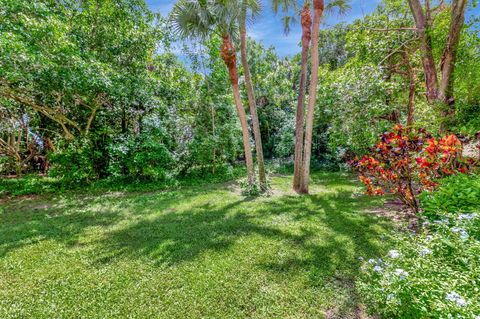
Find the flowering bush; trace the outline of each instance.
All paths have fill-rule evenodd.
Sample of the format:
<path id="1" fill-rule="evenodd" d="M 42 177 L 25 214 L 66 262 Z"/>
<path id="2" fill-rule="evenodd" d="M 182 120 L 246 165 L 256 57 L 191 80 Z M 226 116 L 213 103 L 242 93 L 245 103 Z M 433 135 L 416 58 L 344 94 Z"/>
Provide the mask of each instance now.
<path id="1" fill-rule="evenodd" d="M 478 178 L 459 175 L 441 180 L 441 186 L 434 192 L 422 197 L 422 208 L 426 213 L 421 216 L 421 230 L 419 234 L 410 233 L 397 235 L 395 246 L 383 259 L 372 259 L 364 263 L 358 287 L 369 310 L 388 318 L 457 318 L 480 319 L 480 209 L 478 199 L 461 203 L 455 199 L 449 200 L 456 195 L 451 186 L 463 186 L 469 190 L 466 194 L 480 192 L 480 185 Z M 444 198 L 440 203 L 438 197 Z"/>
<path id="2" fill-rule="evenodd" d="M 360 159 L 355 159 L 351 163 L 360 174 L 360 179 L 367 188 L 367 194 L 374 195 L 382 195 L 386 193 L 395 194 L 407 205 L 418 212 L 418 203 L 416 195 L 423 190 L 431 190 L 438 186 L 436 181 L 438 178 L 458 173 L 466 173 L 479 164 L 474 159 L 462 157 L 462 144 L 455 135 L 448 135 L 438 140 L 422 129 L 416 130 L 406 129 L 396 124 L 392 131 L 383 134 L 378 142 L 371 150 L 371 155 L 364 156 Z"/>
<path id="3" fill-rule="evenodd" d="M 372 259 L 364 264 L 359 287 L 364 299 L 370 310 L 387 318 L 480 318 L 480 214 L 462 214 L 455 217 L 449 215 L 426 226 L 425 232 L 419 235 L 410 234 L 399 237 L 395 250 L 391 250 L 384 259 Z"/>

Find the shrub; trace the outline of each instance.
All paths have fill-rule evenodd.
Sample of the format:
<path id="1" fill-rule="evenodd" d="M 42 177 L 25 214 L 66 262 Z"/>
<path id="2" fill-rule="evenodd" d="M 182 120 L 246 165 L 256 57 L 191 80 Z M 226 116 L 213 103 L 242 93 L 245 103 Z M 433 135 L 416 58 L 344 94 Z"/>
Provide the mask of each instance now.
<path id="1" fill-rule="evenodd" d="M 137 136 L 123 136 L 118 138 L 109 147 L 110 160 L 108 170 L 111 177 L 116 178 L 126 178 L 130 180 L 143 181 L 165 181 L 173 175 L 172 171 L 174 162 L 174 158 L 168 148 L 162 141 L 161 136 L 141 134 Z"/>
<path id="2" fill-rule="evenodd" d="M 421 202 L 424 212 L 421 216 L 422 228 L 419 234 L 409 233 L 396 235 L 394 247 L 385 258 L 368 260 L 363 266 L 358 286 L 366 304 L 370 310 L 387 318 L 459 318 L 476 319 L 480 317 L 480 203 L 479 199 L 480 181 L 477 176 L 456 175 L 440 180 L 440 185 L 434 192 L 421 194 Z"/>
<path id="3" fill-rule="evenodd" d="M 448 135 L 438 140 L 424 130 L 405 129 L 400 125 L 396 125 L 391 132 L 384 133 L 377 144 L 371 150 L 371 155 L 363 156 L 360 160 L 356 159 L 351 163 L 360 174 L 360 179 L 367 188 L 367 193 L 371 195 L 382 195 L 386 193 L 394 194 L 398 197 L 407 205 L 418 212 L 418 203 L 416 195 L 424 190 L 431 190 L 438 186 L 436 180 L 442 177 L 459 173 L 466 173 L 479 164 L 474 159 L 462 157 L 462 143 L 453 135 Z"/>
<path id="4" fill-rule="evenodd" d="M 382 259 L 372 259 L 365 263 L 358 286 L 366 304 L 371 311 L 381 315 L 386 318 L 467 318 L 472 319 L 480 317 L 480 219 L 478 214 L 467 214 L 454 217 L 448 216 L 436 221 L 428 226 L 424 233 L 417 235 L 411 234 L 399 236 L 395 249 L 390 251 L 388 255 Z"/>
<path id="5" fill-rule="evenodd" d="M 48 174 L 52 177 L 60 178 L 67 183 L 73 183 L 90 182 L 98 178 L 98 175 L 94 166 L 94 158 L 103 156 L 92 144 L 90 140 L 84 139 L 80 139 L 68 143 L 65 147 L 59 147 L 59 151 L 49 154 L 50 169 Z"/>
<path id="6" fill-rule="evenodd" d="M 480 176 L 476 175 L 467 176 L 469 175 L 460 174 L 442 179 L 440 185 L 435 192 L 423 192 L 420 197 L 423 212 L 422 214 L 431 219 L 436 217 L 440 212 L 444 211 L 450 213 L 470 213 L 476 211 L 480 211 Z"/>

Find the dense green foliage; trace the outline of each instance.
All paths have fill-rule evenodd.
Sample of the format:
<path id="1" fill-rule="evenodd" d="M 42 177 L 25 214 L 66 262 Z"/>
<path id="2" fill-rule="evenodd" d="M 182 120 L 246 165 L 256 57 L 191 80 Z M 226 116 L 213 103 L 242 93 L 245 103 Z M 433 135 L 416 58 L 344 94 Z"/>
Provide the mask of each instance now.
<path id="1" fill-rule="evenodd" d="M 436 217 L 437 212 L 445 212 L 453 214 L 470 213 L 477 211 L 480 211 L 480 179 L 478 175 L 469 176 L 461 174 L 444 179 L 438 189 L 434 192 L 424 192 L 421 197 L 424 216 L 425 215 L 430 218 Z"/>
<path id="2" fill-rule="evenodd" d="M 142 0 L 100 1 L 27 1 L 1 0 L 0 57 L 0 139 L 6 143 L 0 145 L 0 174 L 40 171 L 78 183 L 106 179 L 157 181 L 181 178 L 193 171 L 202 174 L 214 173 L 242 159 L 241 135 L 228 83 L 228 73 L 217 51 L 222 40 L 213 35 L 198 43 L 185 42 L 181 47 L 171 28 L 170 21 L 151 12 Z M 366 153 L 379 134 L 398 122 L 405 124 L 407 113 L 409 78 L 405 75 L 410 66 L 415 74 L 415 125 L 425 127 L 435 134 L 442 124 L 455 132 L 472 137 L 479 130 L 480 80 L 478 21 L 473 18 L 463 31 L 457 57 L 455 79 L 456 116 L 452 123 L 443 123 L 440 106 L 428 104 L 424 96 L 419 44 L 412 31 L 382 32 L 388 19 L 388 28 L 407 28 L 413 23 L 407 5 L 404 1 L 384 0 L 375 12 L 350 24 L 342 24 L 320 31 L 320 79 L 313 137 L 313 162 L 331 165 L 349 157 L 352 152 Z M 293 155 L 295 106 L 300 68 L 300 56 L 279 58 L 273 49 L 250 40 L 248 56 L 257 103 L 264 151 L 267 158 L 289 158 Z M 434 16 L 432 34 L 434 54 L 440 57 L 450 17 L 447 9 Z M 172 54 L 180 47 L 182 59 Z M 242 84 L 242 99 L 248 98 Z M 13 140 L 14 147 L 5 147 Z"/>
<path id="3" fill-rule="evenodd" d="M 432 11 L 425 8 L 427 23 L 420 29 L 413 16 L 412 0 L 380 0 L 374 12 L 347 24 L 321 27 L 319 39 L 319 80 L 315 93 L 316 76 L 307 76 L 307 84 L 299 80 L 305 56 L 281 56 L 254 39 L 239 42 L 238 32 L 247 20 L 248 32 L 256 30 L 255 18 L 262 9 L 259 1 L 179 1 L 168 18 L 151 11 L 144 0 L 0 0 L 0 318 L 351 318 L 364 317 L 364 304 L 375 317 L 480 319 L 480 178 L 477 169 L 480 132 L 480 18 L 469 14 L 478 1 L 468 0 L 466 25 L 459 30 L 459 44 L 445 45 L 451 37 L 452 1 L 431 1 Z M 291 173 L 295 144 L 297 98 L 302 86 L 310 87 L 304 99 L 317 102 L 308 105 L 303 154 L 299 160 L 330 172 L 313 172 L 311 195 L 297 196 L 291 189 L 291 176 L 275 176 L 268 182 L 261 168 L 257 184 L 250 149 L 255 149 L 260 169 L 265 155 L 271 173 Z M 383 199 L 364 196 L 345 163 L 355 163 L 369 194 L 394 194 L 414 210 L 420 223 L 413 232 L 394 229 L 391 221 L 373 214 L 389 215 Z M 427 100 L 429 71 L 424 62 L 431 58 L 437 82 L 442 82 L 451 48 L 454 68 L 446 97 Z M 327 0 L 326 13 L 336 5 L 343 12 L 349 1 Z M 273 0 L 274 7 L 291 5 L 297 1 Z M 316 58 L 311 58 L 307 73 L 316 74 Z M 311 162 L 309 152 L 312 114 L 314 113 Z M 249 72 L 254 92 L 247 93 Z M 317 0 L 314 21 L 320 16 Z M 315 51 L 317 38 L 309 40 Z M 308 6 L 301 18 L 308 20 Z"/>

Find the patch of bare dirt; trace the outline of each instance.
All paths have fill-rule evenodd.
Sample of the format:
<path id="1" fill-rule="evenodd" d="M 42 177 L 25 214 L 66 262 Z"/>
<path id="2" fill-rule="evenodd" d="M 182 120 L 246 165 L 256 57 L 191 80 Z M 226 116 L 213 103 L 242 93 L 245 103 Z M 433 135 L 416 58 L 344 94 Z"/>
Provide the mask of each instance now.
<path id="1" fill-rule="evenodd" d="M 404 205 L 400 200 L 387 200 L 383 206 L 367 210 L 366 212 L 382 217 L 388 218 L 398 225 L 403 225 L 405 222 L 408 226 L 406 227 L 411 230 L 418 230 L 418 218 L 412 210 Z"/>
<path id="2" fill-rule="evenodd" d="M 332 308 L 328 309 L 325 313 L 325 319 L 376 319 L 380 318 L 376 316 L 371 316 L 367 314 L 362 304 L 357 304 L 357 305 L 352 313 L 346 315 L 344 314 L 339 314 L 337 308 Z"/>
<path id="3" fill-rule="evenodd" d="M 39 196 L 34 194 L 30 194 L 30 195 L 9 196 L 8 195 L 1 197 L 0 198 L 0 204 L 6 204 L 12 201 L 12 200 L 19 201 L 33 201 L 39 198 Z"/>

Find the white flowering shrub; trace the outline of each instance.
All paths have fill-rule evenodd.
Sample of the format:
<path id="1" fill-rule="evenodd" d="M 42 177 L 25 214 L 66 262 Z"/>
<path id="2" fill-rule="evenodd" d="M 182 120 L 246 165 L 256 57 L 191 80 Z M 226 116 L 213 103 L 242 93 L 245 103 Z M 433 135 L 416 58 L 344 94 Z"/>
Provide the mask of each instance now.
<path id="1" fill-rule="evenodd" d="M 464 318 L 473 319 L 480 318 L 480 214 L 463 214 L 455 217 L 445 216 L 441 219 L 434 222 L 426 222 L 425 227 L 421 234 L 405 234 L 399 238 L 395 250 L 391 250 L 383 259 L 371 259 L 363 265 L 359 288 L 370 310 L 387 318 Z"/>

